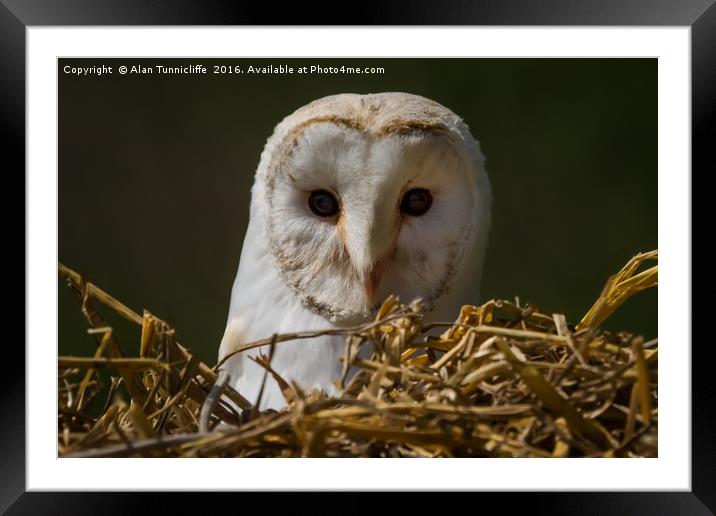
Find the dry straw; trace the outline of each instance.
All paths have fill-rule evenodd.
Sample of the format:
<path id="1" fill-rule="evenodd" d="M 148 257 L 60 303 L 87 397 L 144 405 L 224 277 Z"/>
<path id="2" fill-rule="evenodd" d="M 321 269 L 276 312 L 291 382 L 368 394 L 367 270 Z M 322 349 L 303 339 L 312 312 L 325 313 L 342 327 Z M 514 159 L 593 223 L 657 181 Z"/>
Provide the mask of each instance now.
<path id="1" fill-rule="evenodd" d="M 359 327 L 331 331 L 347 337 L 339 397 L 330 398 L 286 381 L 270 367 L 274 346 L 301 346 L 301 339 L 329 332 L 308 332 L 272 336 L 238 351 L 263 345 L 265 352 L 256 361 L 266 369 L 266 382 L 278 382 L 288 403 L 286 410 L 258 412 L 258 400 L 247 400 L 228 385 L 228 376 L 203 363 L 177 341 L 174 327 L 147 311 L 140 315 L 62 264 L 58 269 L 76 295 L 98 345 L 93 357 L 59 357 L 58 447 L 62 457 L 300 457 L 651 457 L 657 455 L 657 340 L 645 343 L 642 337 L 623 332 L 612 334 L 598 328 L 631 294 L 657 285 L 658 265 L 636 272 L 645 261 L 657 259 L 657 250 L 637 255 L 607 283 L 600 297 L 576 327 L 568 325 L 563 314 L 546 314 L 517 302 L 491 300 L 481 306 L 463 306 L 455 322 L 424 324 L 421 303 L 401 304 L 393 296 L 384 302 L 374 322 Z M 98 308 L 101 304 L 141 328 L 139 343 L 130 351 L 121 347 Z M 359 359 L 358 349 L 370 344 L 374 352 L 370 359 Z M 103 387 L 99 370 L 111 369 L 111 382 Z M 439 336 L 429 336 L 437 326 L 445 329 Z M 351 367 L 359 371 L 349 377 Z"/>

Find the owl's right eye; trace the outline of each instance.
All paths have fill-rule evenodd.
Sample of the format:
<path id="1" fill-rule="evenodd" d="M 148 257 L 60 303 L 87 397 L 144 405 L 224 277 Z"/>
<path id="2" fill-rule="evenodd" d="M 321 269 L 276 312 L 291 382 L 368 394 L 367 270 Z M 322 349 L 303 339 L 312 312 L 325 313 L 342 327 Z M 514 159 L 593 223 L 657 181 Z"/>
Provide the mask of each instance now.
<path id="1" fill-rule="evenodd" d="M 338 215 L 340 208 L 339 202 L 333 194 L 324 190 L 318 190 L 310 193 L 308 201 L 309 207 L 314 214 L 320 217 L 332 217 Z"/>

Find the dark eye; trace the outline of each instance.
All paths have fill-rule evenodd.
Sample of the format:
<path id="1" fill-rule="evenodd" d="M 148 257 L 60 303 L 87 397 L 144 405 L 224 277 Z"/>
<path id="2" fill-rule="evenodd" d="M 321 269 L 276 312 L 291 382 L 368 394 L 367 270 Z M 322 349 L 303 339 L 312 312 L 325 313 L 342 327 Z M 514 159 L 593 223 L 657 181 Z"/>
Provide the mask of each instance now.
<path id="1" fill-rule="evenodd" d="M 412 189 L 405 193 L 400 205 L 400 211 L 408 215 L 415 216 L 420 216 L 425 214 L 430 208 L 432 204 L 432 197 L 429 191 L 425 189 Z"/>
<path id="2" fill-rule="evenodd" d="M 308 201 L 309 206 L 312 212 L 318 216 L 323 217 L 332 217 L 338 214 L 340 209 L 338 201 L 334 195 L 327 191 L 323 190 L 319 190 L 311 192 Z"/>

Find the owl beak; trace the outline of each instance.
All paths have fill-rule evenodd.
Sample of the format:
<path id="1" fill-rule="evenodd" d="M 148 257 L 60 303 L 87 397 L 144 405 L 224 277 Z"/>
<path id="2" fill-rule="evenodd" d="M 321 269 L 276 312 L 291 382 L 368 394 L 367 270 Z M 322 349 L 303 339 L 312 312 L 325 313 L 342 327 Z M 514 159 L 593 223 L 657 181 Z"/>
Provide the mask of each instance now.
<path id="1" fill-rule="evenodd" d="M 378 286 L 380 279 L 375 269 L 373 268 L 364 271 L 363 278 L 363 285 L 366 296 L 368 303 L 372 306 L 375 302 L 375 298 Z"/>

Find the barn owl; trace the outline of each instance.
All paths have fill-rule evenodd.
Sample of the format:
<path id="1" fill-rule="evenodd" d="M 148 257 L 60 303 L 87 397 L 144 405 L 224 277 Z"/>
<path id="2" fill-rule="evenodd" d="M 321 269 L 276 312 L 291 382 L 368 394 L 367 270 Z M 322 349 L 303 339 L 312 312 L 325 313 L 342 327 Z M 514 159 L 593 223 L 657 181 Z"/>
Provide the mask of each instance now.
<path id="1" fill-rule="evenodd" d="M 461 119 L 449 109 L 427 98 L 407 93 L 343 94 L 322 98 L 305 105 L 279 123 L 264 147 L 251 192 L 250 218 L 232 291 L 227 326 L 218 352 L 220 360 L 241 345 L 279 333 L 351 326 L 371 319 L 383 299 L 392 294 L 407 302 L 420 297 L 434 319 L 454 320 L 460 299 L 456 284 L 472 285 L 467 300 L 477 304 L 477 292 L 490 221 L 491 190 L 479 144 Z M 311 339 L 280 343 L 275 349 L 271 365 L 282 377 L 306 390 L 318 388 L 330 395 L 337 392 L 334 382 L 340 375 L 345 343 L 342 336 L 322 336 Z M 235 389 L 254 403 L 266 371 L 248 357 L 269 351 L 266 347 L 234 354 L 222 365 Z M 265 384 L 259 409 L 281 409 L 286 403 L 277 383 L 270 376 Z"/>

